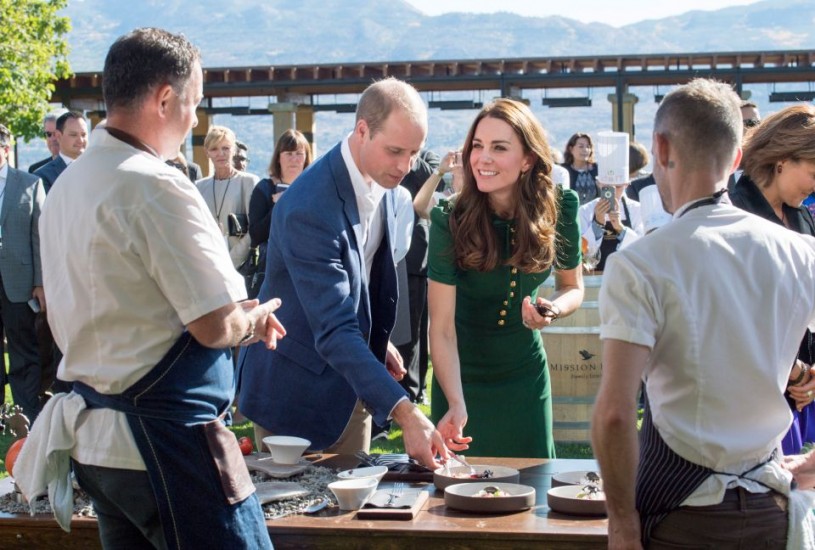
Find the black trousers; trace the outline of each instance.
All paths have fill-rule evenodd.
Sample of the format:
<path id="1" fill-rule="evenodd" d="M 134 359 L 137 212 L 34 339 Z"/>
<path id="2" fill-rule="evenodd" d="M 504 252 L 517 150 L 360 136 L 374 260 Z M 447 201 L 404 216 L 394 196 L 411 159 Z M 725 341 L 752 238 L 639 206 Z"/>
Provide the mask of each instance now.
<path id="1" fill-rule="evenodd" d="M 428 368 L 428 335 L 427 288 L 427 278 L 423 275 L 408 274 L 408 281 L 411 327 L 411 337 L 409 342 L 397 347 L 403 359 L 407 374 L 400 383 L 409 394 L 410 398 L 413 402 L 421 401 L 424 397 L 426 386 L 425 382 Z"/>
<path id="2" fill-rule="evenodd" d="M 0 341 L 0 352 L 8 351 L 9 359 L 8 374 L 4 368 L 2 389 L 4 396 L 6 382 L 10 385 L 14 403 L 22 407 L 24 413 L 33 424 L 41 409 L 39 396 L 42 380 L 35 323 L 36 315 L 26 302 L 14 303 L 8 299 L 0 277 L 0 329 L 6 334 L 7 350 L 3 349 L 2 341 Z"/>

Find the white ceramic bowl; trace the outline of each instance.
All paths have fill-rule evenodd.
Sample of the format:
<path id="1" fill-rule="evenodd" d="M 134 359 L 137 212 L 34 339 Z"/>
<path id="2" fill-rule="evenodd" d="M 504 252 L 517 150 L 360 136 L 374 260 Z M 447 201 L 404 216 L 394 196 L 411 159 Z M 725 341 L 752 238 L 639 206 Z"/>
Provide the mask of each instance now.
<path id="1" fill-rule="evenodd" d="M 274 462 L 280 464 L 297 464 L 304 451 L 309 447 L 310 441 L 302 438 L 289 436 L 269 436 L 262 439 L 263 443 L 268 449 Z"/>
<path id="2" fill-rule="evenodd" d="M 331 482 L 328 487 L 338 500 L 340 510 L 358 510 L 374 495 L 377 486 L 379 482 L 376 478 L 370 477 L 361 479 L 347 479 Z"/>
<path id="3" fill-rule="evenodd" d="M 373 478 L 380 482 L 388 471 L 388 468 L 384 466 L 374 466 L 370 467 L 362 467 L 343 471 L 338 474 L 338 478 L 343 479 L 362 479 Z"/>

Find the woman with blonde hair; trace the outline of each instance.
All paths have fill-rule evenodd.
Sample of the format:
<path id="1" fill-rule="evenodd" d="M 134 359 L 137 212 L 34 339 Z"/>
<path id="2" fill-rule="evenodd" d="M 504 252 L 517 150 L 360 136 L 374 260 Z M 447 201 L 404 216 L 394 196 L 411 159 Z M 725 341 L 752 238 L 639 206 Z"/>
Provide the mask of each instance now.
<path id="1" fill-rule="evenodd" d="M 213 162 L 214 175 L 200 180 L 196 184 L 217 223 L 226 242 L 234 266 L 238 268 L 247 260 L 250 248 L 249 225 L 248 215 L 250 198 L 258 180 L 257 176 L 236 170 L 232 161 L 236 147 L 235 134 L 228 128 L 216 125 L 211 127 L 204 141 L 204 145 L 208 158 Z"/>
<path id="2" fill-rule="evenodd" d="M 429 282 L 430 346 L 434 370 L 432 416 L 447 444 L 470 443 L 470 453 L 481 456 L 553 457 L 551 390 L 545 352 L 539 330 L 579 307 L 583 296 L 577 194 L 555 185 L 550 178 L 552 161 L 542 126 L 524 103 L 501 98 L 483 108 L 471 126 L 464 145 L 462 190 L 449 201 L 443 201 L 432 211 L 429 250 Z M 556 292 L 547 299 L 537 296 L 539 287 L 554 269 Z"/>
<path id="3" fill-rule="evenodd" d="M 815 189 L 815 106 L 802 104 L 786 108 L 768 117 L 746 135 L 744 145 L 743 174 L 736 184 L 731 199 L 734 205 L 802 234 L 815 236 L 815 223 L 809 211 L 801 204 Z M 810 368 L 815 359 L 815 344 L 812 333 L 807 330 L 800 345 L 798 358 L 792 369 L 787 389 L 787 396 L 793 415 L 793 422 L 781 445 L 785 455 L 799 453 L 805 444 L 815 442 L 815 407 L 812 403 L 815 381 Z"/>

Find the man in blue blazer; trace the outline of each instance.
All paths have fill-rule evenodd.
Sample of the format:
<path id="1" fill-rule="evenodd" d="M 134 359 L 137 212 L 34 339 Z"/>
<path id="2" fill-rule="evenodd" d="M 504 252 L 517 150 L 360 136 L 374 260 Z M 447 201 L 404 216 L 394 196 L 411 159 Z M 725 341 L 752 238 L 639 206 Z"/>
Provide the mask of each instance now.
<path id="1" fill-rule="evenodd" d="M 22 407 L 24 413 L 33 423 L 41 408 L 40 399 L 41 371 L 35 327 L 35 313 L 27 301 L 36 298 L 40 307 L 45 308 L 41 268 L 38 222 L 45 195 L 41 181 L 38 177 L 8 166 L 11 143 L 11 134 L 5 126 L 0 123 L 0 332 L 5 332 L 9 362 L 9 370 L 6 378 L 5 368 L 0 369 L 1 389 L 4 393 L 6 380 L 10 384 L 14 403 Z"/>
<path id="2" fill-rule="evenodd" d="M 389 242 L 386 202 L 381 200 L 386 190 L 396 187 L 409 170 L 424 141 L 427 128 L 427 109 L 415 89 L 403 82 L 391 78 L 370 85 L 359 99 L 353 133 L 307 169 L 275 205 L 267 253 L 266 276 L 258 298 L 264 300 L 273 293 L 284 303 L 277 313 L 288 333 L 273 352 L 257 344 L 246 349 L 240 362 L 238 409 L 255 423 L 257 443 L 267 434 L 302 436 L 311 441 L 311 449 L 345 453 L 370 449 L 370 416 L 380 426 L 392 419 L 402 427 L 407 452 L 429 466 L 436 466 L 436 453 L 445 461 L 449 453 L 431 422 L 415 407 L 397 381 L 405 374 L 398 351 L 388 342 L 395 318 L 397 293 L 394 263 Z"/>

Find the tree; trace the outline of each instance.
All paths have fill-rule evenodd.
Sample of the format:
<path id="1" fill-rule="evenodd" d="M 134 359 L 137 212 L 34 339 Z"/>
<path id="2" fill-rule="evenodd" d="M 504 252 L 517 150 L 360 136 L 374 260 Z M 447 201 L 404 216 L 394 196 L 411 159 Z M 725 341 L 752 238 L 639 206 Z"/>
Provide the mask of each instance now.
<path id="1" fill-rule="evenodd" d="M 67 0 L 0 0 L 0 121 L 8 127 L 12 134 L 27 140 L 40 135 L 42 131 L 42 121 L 49 108 L 49 101 L 55 88 L 55 80 L 71 75 L 67 58 L 68 46 L 65 36 L 70 29 L 69 17 L 61 16 L 57 12 L 67 6 Z"/>

